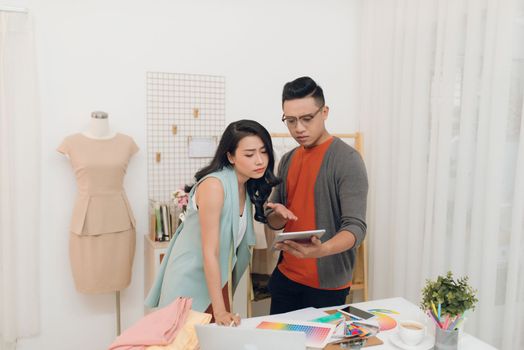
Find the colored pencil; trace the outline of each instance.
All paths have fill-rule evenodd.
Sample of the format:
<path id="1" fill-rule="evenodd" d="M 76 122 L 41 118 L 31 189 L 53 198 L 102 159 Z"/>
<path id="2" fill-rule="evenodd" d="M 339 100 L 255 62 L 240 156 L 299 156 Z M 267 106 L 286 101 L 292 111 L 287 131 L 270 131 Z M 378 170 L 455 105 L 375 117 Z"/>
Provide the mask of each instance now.
<path id="1" fill-rule="evenodd" d="M 455 329 L 455 327 L 459 325 L 461 318 L 462 320 L 462 315 L 460 314 L 458 315 L 457 315 L 455 319 L 451 324 L 448 329 L 451 330 Z"/>
<path id="2" fill-rule="evenodd" d="M 446 316 L 446 317 L 443 327 L 443 329 L 448 329 L 449 324 L 450 320 L 450 317 L 448 313 Z"/>
<path id="3" fill-rule="evenodd" d="M 437 315 L 432 312 L 430 311 L 432 310 L 428 310 L 429 314 L 430 314 L 431 318 L 433 318 L 437 324 L 438 327 L 441 328 L 442 328 L 442 323 L 440 323 L 440 321 L 437 317 Z"/>
<path id="4" fill-rule="evenodd" d="M 458 328 L 461 324 L 464 318 L 460 318 L 460 319 L 456 324 L 454 327 L 455 330 L 458 329 Z"/>
<path id="5" fill-rule="evenodd" d="M 437 316 L 438 314 L 435 306 L 433 302 L 434 301 L 431 301 L 431 305 L 434 312 L 434 315 Z"/>
<path id="6" fill-rule="evenodd" d="M 430 316 L 430 318 L 434 319 L 434 320 L 439 328 L 442 328 L 442 326 L 438 319 L 437 320 L 437 316 L 430 310 L 427 310 L 428 316 Z"/>

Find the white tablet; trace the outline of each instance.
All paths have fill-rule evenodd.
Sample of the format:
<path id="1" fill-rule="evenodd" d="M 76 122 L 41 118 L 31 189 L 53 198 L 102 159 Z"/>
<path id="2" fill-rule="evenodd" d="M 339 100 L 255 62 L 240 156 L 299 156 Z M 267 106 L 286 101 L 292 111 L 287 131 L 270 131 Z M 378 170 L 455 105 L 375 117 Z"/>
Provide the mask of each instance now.
<path id="1" fill-rule="evenodd" d="M 315 236 L 319 238 L 325 233 L 325 229 L 321 229 L 317 230 L 304 231 L 288 232 L 284 232 L 278 233 L 273 241 L 272 246 L 275 250 L 275 244 L 287 240 L 291 240 L 300 243 L 310 242 L 311 237 Z"/>

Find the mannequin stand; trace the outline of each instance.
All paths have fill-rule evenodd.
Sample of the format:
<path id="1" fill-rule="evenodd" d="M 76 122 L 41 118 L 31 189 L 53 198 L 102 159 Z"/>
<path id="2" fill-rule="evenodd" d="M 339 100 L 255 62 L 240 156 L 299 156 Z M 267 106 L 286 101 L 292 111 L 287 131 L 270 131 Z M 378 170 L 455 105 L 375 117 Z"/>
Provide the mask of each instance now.
<path id="1" fill-rule="evenodd" d="M 116 299 L 116 321 L 117 335 L 118 337 L 121 333 L 121 326 L 120 307 L 120 291 L 116 291 L 115 293 Z"/>

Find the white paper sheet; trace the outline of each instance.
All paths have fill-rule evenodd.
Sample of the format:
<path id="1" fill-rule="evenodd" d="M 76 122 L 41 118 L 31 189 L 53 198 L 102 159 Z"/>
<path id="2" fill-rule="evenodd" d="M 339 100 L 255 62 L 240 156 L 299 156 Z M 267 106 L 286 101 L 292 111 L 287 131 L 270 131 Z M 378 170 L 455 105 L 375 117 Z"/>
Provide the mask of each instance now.
<path id="1" fill-rule="evenodd" d="M 188 152 L 188 158 L 212 158 L 214 155 L 217 146 L 215 137 L 192 137 L 189 139 Z"/>

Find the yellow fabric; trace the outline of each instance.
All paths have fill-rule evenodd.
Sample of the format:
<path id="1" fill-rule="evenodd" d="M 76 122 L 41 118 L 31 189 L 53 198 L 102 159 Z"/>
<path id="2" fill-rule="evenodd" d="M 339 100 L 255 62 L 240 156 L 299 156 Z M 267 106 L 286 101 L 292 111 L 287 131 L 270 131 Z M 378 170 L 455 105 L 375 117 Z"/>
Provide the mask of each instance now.
<path id="1" fill-rule="evenodd" d="M 190 310 L 185 323 L 173 342 L 171 344 L 164 346 L 150 346 L 145 349 L 148 350 L 195 350 L 199 348 L 199 346 L 195 328 L 194 326 L 197 324 L 207 324 L 210 322 L 212 315 L 191 310 Z"/>

